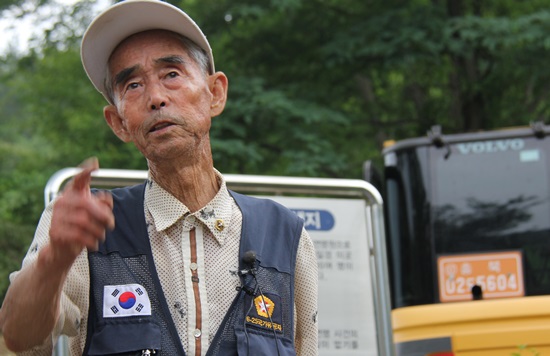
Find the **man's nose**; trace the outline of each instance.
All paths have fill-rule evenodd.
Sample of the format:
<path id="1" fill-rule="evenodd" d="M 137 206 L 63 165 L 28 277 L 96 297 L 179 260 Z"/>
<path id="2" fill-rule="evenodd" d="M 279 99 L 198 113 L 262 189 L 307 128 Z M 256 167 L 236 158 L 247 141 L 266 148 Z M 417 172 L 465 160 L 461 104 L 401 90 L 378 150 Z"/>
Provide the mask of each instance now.
<path id="1" fill-rule="evenodd" d="M 157 103 L 155 102 L 151 103 L 151 110 L 156 110 L 161 108 L 165 106 L 166 106 L 166 105 L 165 101 L 161 101 Z"/>
<path id="2" fill-rule="evenodd" d="M 149 85 L 149 108 L 154 111 L 155 110 L 159 110 L 167 105 L 168 100 L 164 89 L 161 83 L 156 82 Z"/>

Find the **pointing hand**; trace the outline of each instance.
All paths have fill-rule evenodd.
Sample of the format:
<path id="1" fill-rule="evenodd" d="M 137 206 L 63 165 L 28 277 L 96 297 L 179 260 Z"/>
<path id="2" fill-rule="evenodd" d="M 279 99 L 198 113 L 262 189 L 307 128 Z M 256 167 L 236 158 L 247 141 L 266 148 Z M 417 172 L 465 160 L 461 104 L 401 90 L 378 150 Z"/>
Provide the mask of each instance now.
<path id="1" fill-rule="evenodd" d="M 106 192 L 101 192 L 91 195 L 90 186 L 92 172 L 100 168 L 97 158 L 90 158 L 81 164 L 82 171 L 73 178 L 66 186 L 54 204 L 50 230 L 50 240 L 51 258 L 57 263 L 68 268 L 84 248 L 96 250 L 99 242 L 105 239 L 105 230 L 114 228 L 113 202 L 111 194 Z"/>

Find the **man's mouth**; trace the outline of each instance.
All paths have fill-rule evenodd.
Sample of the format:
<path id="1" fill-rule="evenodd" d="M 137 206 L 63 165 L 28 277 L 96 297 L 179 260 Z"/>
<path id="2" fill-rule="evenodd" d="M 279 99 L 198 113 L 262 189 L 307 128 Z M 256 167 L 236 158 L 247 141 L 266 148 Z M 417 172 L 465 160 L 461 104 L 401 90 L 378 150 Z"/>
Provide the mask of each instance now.
<path id="1" fill-rule="evenodd" d="M 151 128 L 149 132 L 154 132 L 165 128 L 174 124 L 170 123 L 171 122 L 162 122 L 155 125 Z"/>

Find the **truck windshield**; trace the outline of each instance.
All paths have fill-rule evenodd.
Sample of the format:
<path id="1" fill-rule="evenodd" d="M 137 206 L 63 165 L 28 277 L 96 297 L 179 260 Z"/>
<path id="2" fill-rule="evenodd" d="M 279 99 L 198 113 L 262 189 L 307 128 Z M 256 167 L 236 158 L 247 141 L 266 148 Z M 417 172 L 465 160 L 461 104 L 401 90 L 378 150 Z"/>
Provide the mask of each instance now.
<path id="1" fill-rule="evenodd" d="M 550 294 L 550 203 L 549 140 L 532 137 L 453 143 L 447 149 L 432 147 L 417 147 L 405 153 L 396 152 L 397 162 L 393 176 L 387 182 L 387 210 L 389 225 L 401 224 L 400 228 L 389 226 L 390 268 L 394 293 L 394 307 L 430 303 L 472 300 L 472 287 L 476 285 L 482 288 L 484 297 L 489 298 Z M 417 184 L 408 184 L 412 179 Z M 392 201 L 401 203 L 392 206 Z M 392 179 L 400 182 L 392 184 Z"/>

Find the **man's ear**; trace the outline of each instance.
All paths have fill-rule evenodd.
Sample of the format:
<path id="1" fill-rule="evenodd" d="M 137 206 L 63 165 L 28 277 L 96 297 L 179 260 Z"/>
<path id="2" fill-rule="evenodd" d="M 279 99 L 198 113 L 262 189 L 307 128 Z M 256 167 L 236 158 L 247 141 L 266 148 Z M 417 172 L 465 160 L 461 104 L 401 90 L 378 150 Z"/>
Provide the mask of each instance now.
<path id="1" fill-rule="evenodd" d="M 129 142 L 131 139 L 126 127 L 125 122 L 119 114 L 116 106 L 112 105 L 104 106 L 104 115 L 105 119 L 112 130 L 118 138 L 124 142 Z"/>
<path id="2" fill-rule="evenodd" d="M 209 77 L 210 89 L 212 94 L 211 111 L 211 118 L 219 115 L 223 112 L 226 102 L 227 98 L 228 84 L 228 80 L 226 76 L 223 72 L 217 72 Z"/>

